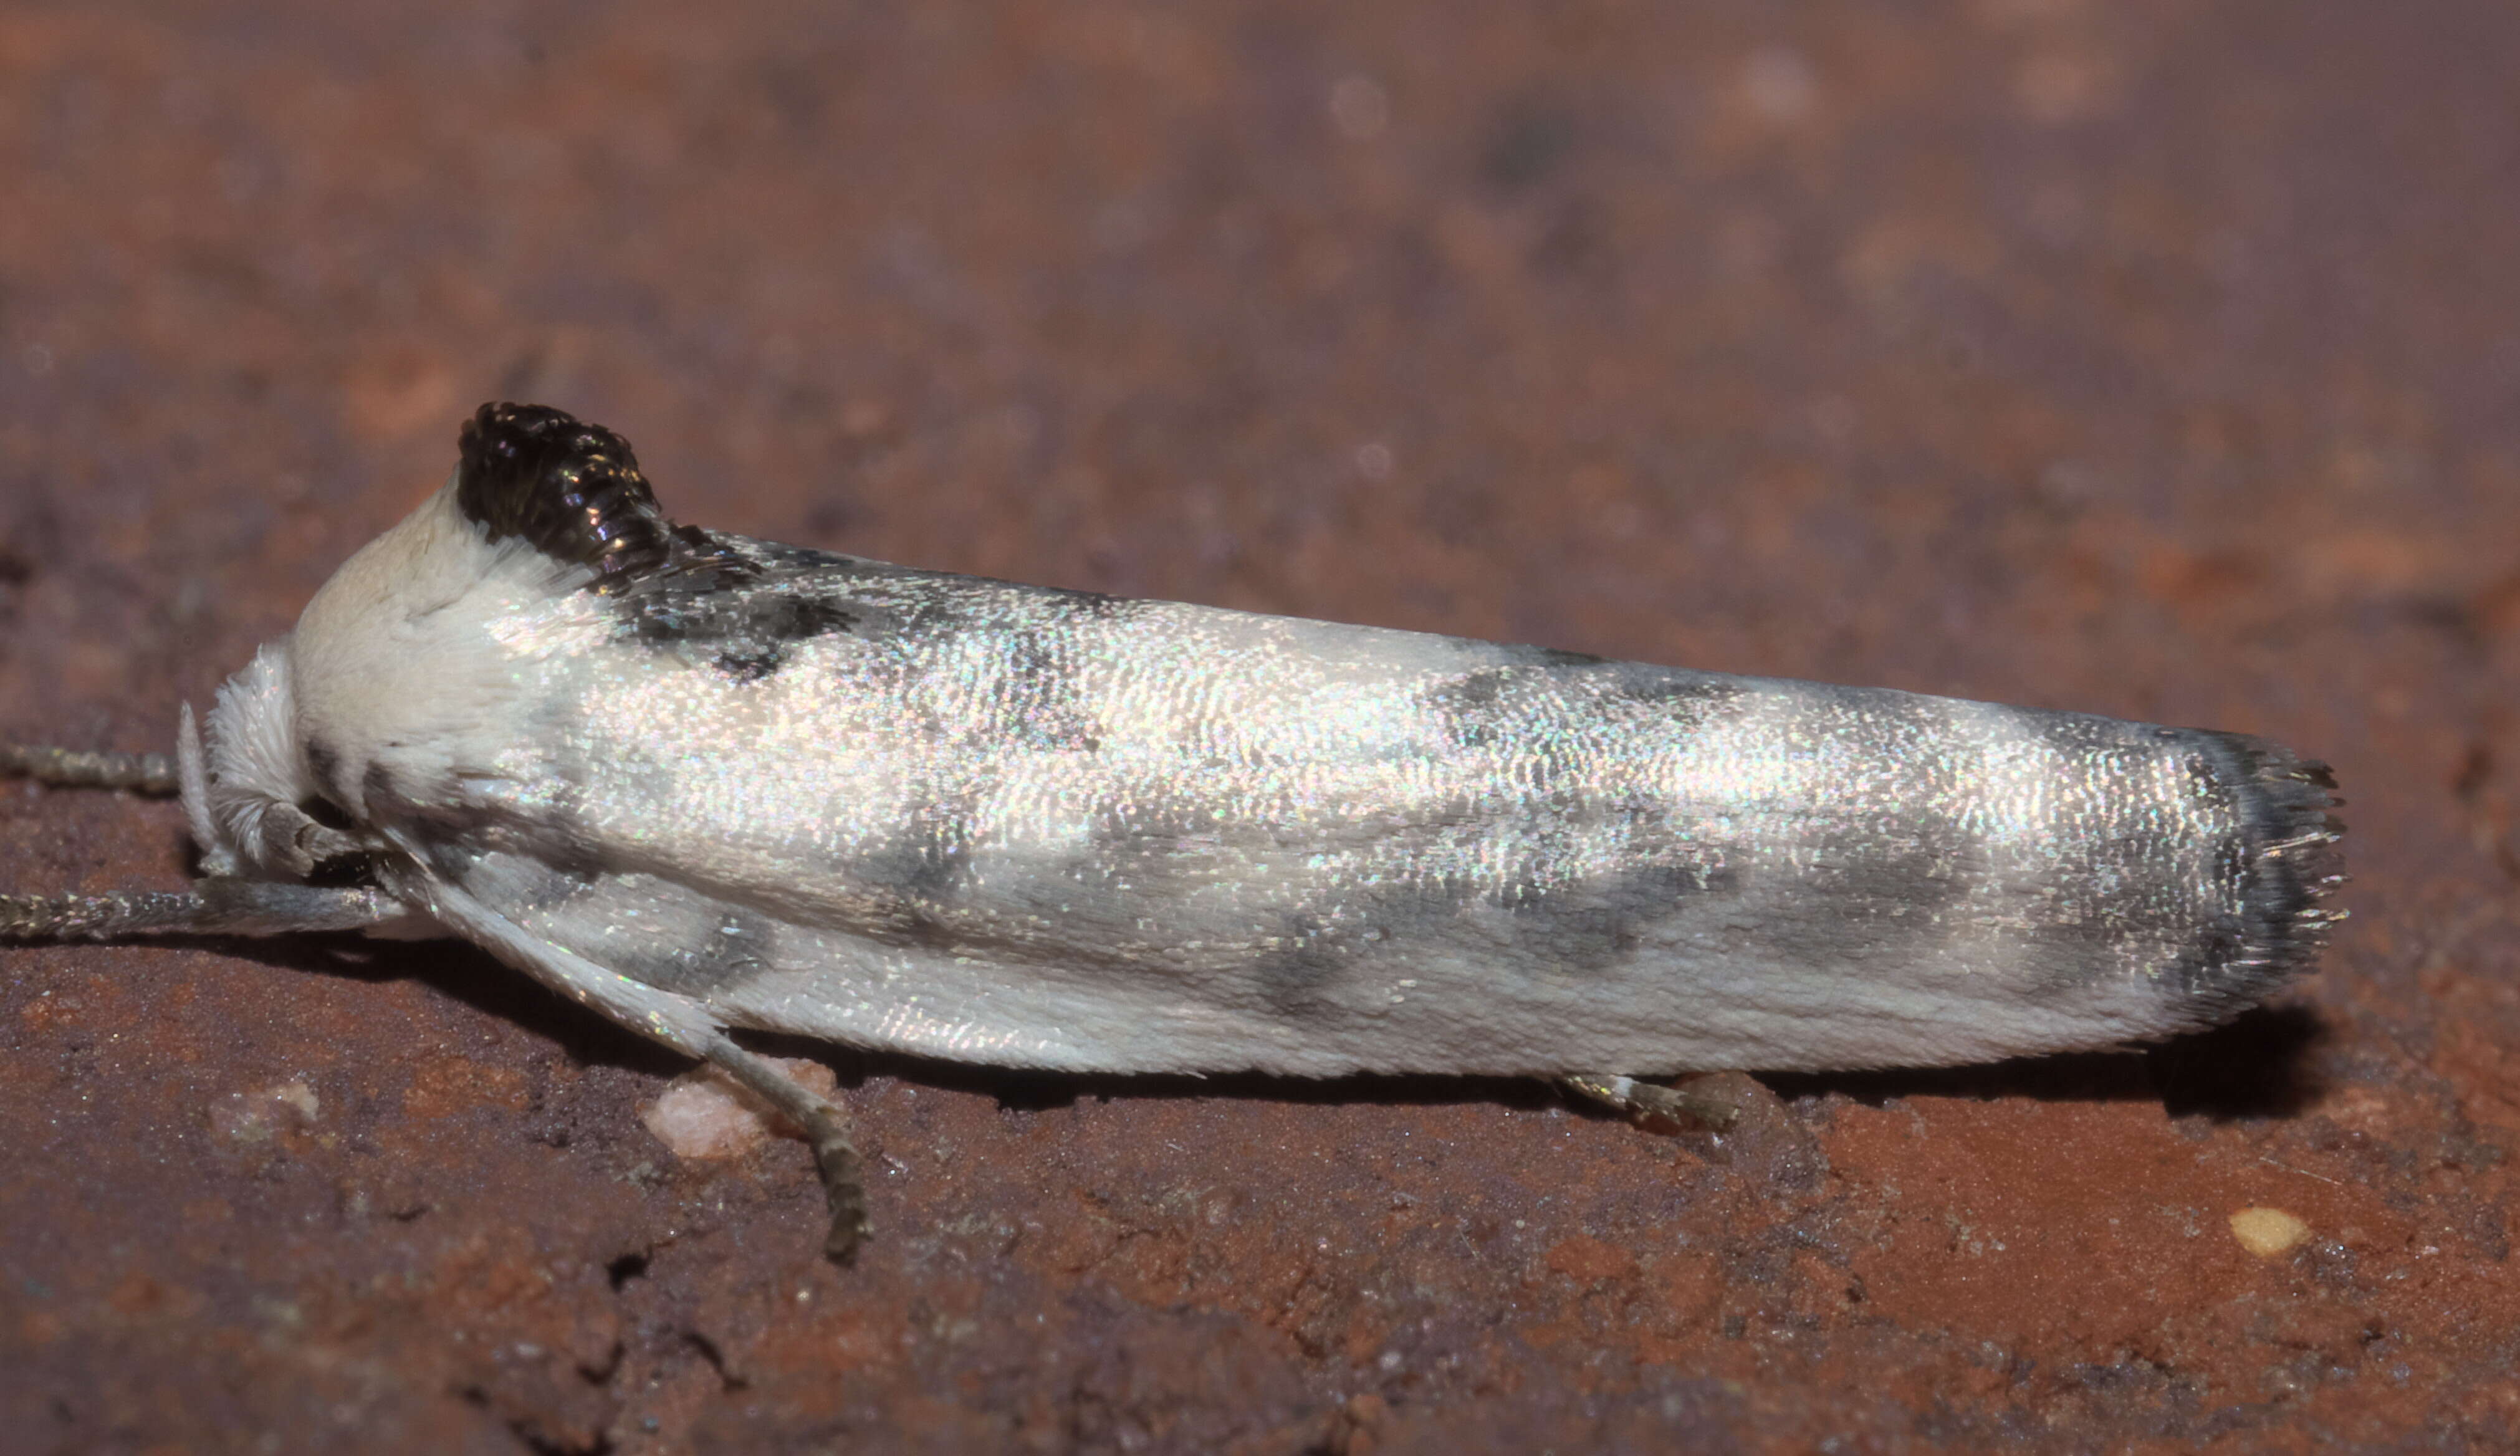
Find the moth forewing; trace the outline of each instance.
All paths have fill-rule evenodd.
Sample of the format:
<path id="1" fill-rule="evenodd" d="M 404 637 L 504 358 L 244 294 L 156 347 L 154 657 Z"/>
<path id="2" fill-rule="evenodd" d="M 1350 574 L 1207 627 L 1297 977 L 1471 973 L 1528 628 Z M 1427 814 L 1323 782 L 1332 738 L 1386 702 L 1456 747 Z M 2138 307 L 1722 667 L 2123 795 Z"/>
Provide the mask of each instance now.
<path id="1" fill-rule="evenodd" d="M 2312 964 L 2340 880 L 2327 771 L 2259 738 L 1872 690 L 1707 674 L 1515 646 L 1054 590 L 929 572 L 672 524 L 619 436 L 539 406 L 485 405 L 465 428 L 455 477 L 318 591 L 294 630 L 230 682 L 177 775 L 208 868 L 191 910 L 8 912 L 1 933 L 257 933 L 426 920 L 666 1045 L 723 1066 L 810 1129 L 845 1253 L 865 1207 L 839 1112 L 730 1039 L 745 1027 L 977 1063 L 1077 1070 L 1545 1074 L 1635 1112 L 1685 1106 L 1642 1074 L 1940 1065 L 2138 1042 L 2228 1020 Z M 163 784 L 82 760 L 56 781 Z M 348 862 L 365 870 L 353 890 L 294 883 Z"/>

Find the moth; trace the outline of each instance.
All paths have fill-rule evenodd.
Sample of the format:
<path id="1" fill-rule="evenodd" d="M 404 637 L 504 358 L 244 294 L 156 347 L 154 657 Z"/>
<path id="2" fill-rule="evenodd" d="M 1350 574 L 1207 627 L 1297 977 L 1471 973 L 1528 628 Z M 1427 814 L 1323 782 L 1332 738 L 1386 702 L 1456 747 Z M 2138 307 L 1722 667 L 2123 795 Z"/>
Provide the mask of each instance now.
<path id="1" fill-rule="evenodd" d="M 44 781 L 179 792 L 204 873 L 182 892 L 0 898 L 0 936 L 44 938 L 337 931 L 458 936 L 641 1034 L 722 1068 L 809 1131 L 832 1215 L 827 1251 L 844 1258 L 866 1228 L 858 1162 L 841 1111 L 733 1039 L 747 1028 L 975 1063 L 1071 1071 L 1534 1074 L 1633 1112 L 1688 1111 L 1685 1095 L 1641 1079 L 1684 1072 L 1928 1067 L 2137 1043 L 2224 1022 L 2310 967 L 2337 912 L 2322 903 L 2342 881 L 2327 769 L 2259 738 L 1860 688 L 1719 675 L 1526 647 L 1020 585 L 906 568 L 673 523 L 619 435 L 548 407 L 499 403 L 471 418 L 449 481 L 338 570 L 295 623 L 220 689 L 202 733 L 186 706 L 174 756 L 10 750 L 6 764 Z"/>

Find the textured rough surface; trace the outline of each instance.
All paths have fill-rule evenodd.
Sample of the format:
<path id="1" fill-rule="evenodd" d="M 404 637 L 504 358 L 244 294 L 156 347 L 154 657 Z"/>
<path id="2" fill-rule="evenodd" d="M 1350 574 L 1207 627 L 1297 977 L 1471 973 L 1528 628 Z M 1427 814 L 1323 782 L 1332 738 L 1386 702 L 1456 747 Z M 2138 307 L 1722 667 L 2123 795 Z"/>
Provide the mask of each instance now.
<path id="1" fill-rule="evenodd" d="M 2520 1438 L 2520 1283 L 2510 1251 L 2520 1104 L 2520 14 L 2489 3 L 1794 5 L 621 7 L 611 9 L 15 6 L 0 30 L 0 736 L 152 750 L 348 554 L 446 474 L 458 421 L 486 397 L 541 398 L 624 431 L 673 512 L 722 527 L 943 569 L 1552 645 L 1698 667 L 1866 682 L 2266 733 L 2333 760 L 2352 799 L 2350 922 L 2317 978 L 2235 1028 L 2152 1052 L 1928 1075 L 1781 1079 L 1726 1139 L 1653 1137 L 1517 1084 L 1143 1082 L 1013 1077 L 828 1055 L 875 1151 L 877 1240 L 853 1271 L 817 1262 L 818 1199 L 801 1146 L 682 1162 L 638 1118 L 680 1067 L 461 948 L 336 943 L 0 949 L 0 1421 L 22 1449 L 1514 1451 L 1574 1448 L 2505 1449 Z M 172 806 L 6 786 L 0 884 L 42 890 L 172 885 L 184 850 Z M 2307 1238 L 2242 1243 L 2244 1210 L 2298 1219 Z"/>

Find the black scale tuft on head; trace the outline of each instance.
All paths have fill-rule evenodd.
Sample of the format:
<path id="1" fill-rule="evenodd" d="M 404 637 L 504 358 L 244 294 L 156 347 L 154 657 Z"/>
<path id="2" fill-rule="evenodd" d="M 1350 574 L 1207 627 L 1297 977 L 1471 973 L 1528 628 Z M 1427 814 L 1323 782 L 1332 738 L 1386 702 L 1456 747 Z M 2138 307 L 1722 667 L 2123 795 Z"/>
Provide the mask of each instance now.
<path id="1" fill-rule="evenodd" d="M 660 511 L 625 438 L 546 405 L 484 404 L 461 431 L 458 508 L 496 539 L 520 538 L 554 560 L 591 566 L 598 574 L 587 588 L 614 599 L 621 635 L 657 648 L 711 653 L 719 669 L 741 682 L 759 681 L 783 668 L 791 643 L 854 627 L 858 614 L 850 606 L 813 588 L 813 580 L 841 559 L 751 542 L 673 523 Z"/>
<path id="2" fill-rule="evenodd" d="M 591 566 L 598 573 L 595 589 L 608 592 L 665 564 L 672 555 L 672 524 L 659 510 L 628 442 L 616 433 L 547 406 L 490 402 L 482 406 L 461 431 L 457 501 L 465 516 L 487 528 L 493 540 L 518 537 L 556 560 Z"/>

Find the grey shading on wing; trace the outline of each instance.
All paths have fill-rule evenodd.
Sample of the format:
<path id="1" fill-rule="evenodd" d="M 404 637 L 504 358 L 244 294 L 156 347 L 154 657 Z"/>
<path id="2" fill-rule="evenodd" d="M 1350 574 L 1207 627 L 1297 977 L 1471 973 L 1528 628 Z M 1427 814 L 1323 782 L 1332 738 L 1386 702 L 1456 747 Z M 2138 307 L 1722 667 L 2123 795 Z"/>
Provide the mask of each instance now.
<path id="1" fill-rule="evenodd" d="M 2144 1039 L 2221 1021 L 2297 973 L 2318 946 L 2336 871 L 2325 771 L 2259 739 L 1901 694 L 1699 673 L 1457 639 L 1035 588 L 905 569 L 680 527 L 667 563 L 544 601 L 522 593 L 480 625 L 521 718 L 443 753 L 370 755 L 361 810 L 415 844 L 425 870 L 539 937 L 728 1023 L 962 1060 L 1075 1069 L 1499 1072 L 1829 1068 L 1948 1063 Z"/>

